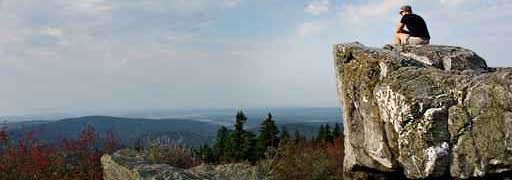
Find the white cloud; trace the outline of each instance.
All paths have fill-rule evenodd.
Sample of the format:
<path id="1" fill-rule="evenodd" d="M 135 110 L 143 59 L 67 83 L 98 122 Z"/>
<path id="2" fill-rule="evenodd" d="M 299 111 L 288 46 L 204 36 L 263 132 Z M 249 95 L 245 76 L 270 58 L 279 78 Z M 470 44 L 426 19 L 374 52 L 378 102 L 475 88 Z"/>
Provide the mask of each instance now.
<path id="1" fill-rule="evenodd" d="M 325 13 L 329 11 L 329 1 L 327 0 L 315 0 L 305 6 L 305 11 L 313 15 L 319 15 Z"/>
<path id="2" fill-rule="evenodd" d="M 311 22 L 304 22 L 306 23 L 302 23 L 298 28 L 297 32 L 300 37 L 304 37 L 311 34 L 316 33 L 324 29 L 325 28 L 323 24 L 319 23 Z"/>
<path id="3" fill-rule="evenodd" d="M 350 3 L 344 5 L 341 11 L 341 16 L 346 20 L 350 22 L 359 22 L 369 18 L 380 17 L 388 13 L 393 10 L 397 11 L 401 5 L 406 4 L 410 0 L 385 0 L 383 1 L 372 1 L 365 4 L 356 4 Z"/>
<path id="4" fill-rule="evenodd" d="M 371 0 L 365 3 L 357 3 L 351 2 L 343 4 L 340 13 L 344 20 L 351 22 L 359 22 L 366 23 L 367 20 L 379 19 L 379 20 L 384 18 L 391 19 L 389 15 L 393 15 L 393 17 L 398 17 L 398 12 L 400 7 L 407 4 L 412 6 L 414 12 L 418 12 L 415 10 L 420 8 L 422 13 L 430 13 L 443 12 L 447 10 L 454 10 L 468 12 L 472 13 L 478 16 L 482 14 L 475 14 L 474 12 L 465 10 L 461 7 L 470 4 L 482 6 L 481 8 L 485 7 L 484 4 L 487 4 L 483 1 L 475 0 L 441 0 L 427 1 L 405 0 L 391 0 L 373 1 Z M 500 4 L 500 2 L 505 2 L 506 0 L 499 0 L 490 4 Z"/>
<path id="5" fill-rule="evenodd" d="M 473 0 L 440 0 L 441 3 L 445 5 L 459 5 L 463 3 L 466 3 Z"/>
<path id="6" fill-rule="evenodd" d="M 62 29 L 55 27 L 49 27 L 45 29 L 43 33 L 47 35 L 51 36 L 55 38 L 61 38 L 63 36 L 64 32 Z"/>
<path id="7" fill-rule="evenodd" d="M 255 104 L 284 104 L 308 102 L 324 105 L 335 104 L 334 78 L 329 50 L 331 44 L 343 41 L 360 41 L 368 45 L 379 46 L 392 41 L 395 22 L 399 20 L 398 9 L 402 4 L 411 4 L 415 11 L 427 20 L 434 43 L 458 45 L 474 50 L 488 60 L 490 65 L 507 65 L 511 62 L 505 60 L 508 44 L 511 40 L 512 29 L 507 20 L 512 16 L 512 0 L 457 0 L 453 1 L 443 0 L 369 0 L 343 1 L 339 4 L 329 0 L 307 0 L 310 4 L 299 6 L 299 14 L 261 6 L 254 6 L 256 11 L 268 11 L 269 15 L 276 18 L 271 23 L 285 23 L 271 31 L 264 28 L 250 30 L 255 36 L 231 37 L 217 36 L 244 29 L 233 29 L 233 23 L 215 23 L 237 20 L 220 15 L 224 9 L 240 6 L 241 0 L 49 0 L 45 1 L 29 0 L 2 0 L 0 15 L 0 35 L 4 36 L 0 41 L 0 80 L 5 86 L 0 91 L 0 109 L 16 112 L 25 112 L 51 106 L 64 111 L 73 104 L 78 109 L 101 104 L 105 107 L 129 108 L 133 104 L 141 107 L 182 105 L 190 107 L 198 105 L 211 106 L 230 106 L 238 103 Z M 263 17 L 250 23 L 270 23 Z M 241 17 L 248 16 L 252 12 L 239 12 Z M 288 1 L 275 1 L 280 5 L 294 2 Z M 314 100 L 310 99 L 312 93 L 320 96 Z M 316 16 L 305 20 L 306 13 Z M 301 83 L 294 83 L 297 78 L 302 79 Z M 264 1 L 263 5 L 276 5 Z M 287 18 L 279 18 L 284 14 Z"/>
<path id="8" fill-rule="evenodd" d="M 115 0 L 113 2 L 114 6 L 126 9 L 126 8 L 140 11 L 151 12 L 156 12 L 170 14 L 175 14 L 188 15 L 200 12 L 203 13 L 211 9 L 221 6 L 225 5 L 228 0 L 222 1 L 216 2 L 218 1 L 202 0 L 151 0 L 137 1 L 133 0 L 129 1 L 125 0 Z"/>
<path id="9" fill-rule="evenodd" d="M 238 6 L 241 2 L 241 0 L 224 0 L 224 5 L 228 7 L 234 7 Z"/>
<path id="10" fill-rule="evenodd" d="M 93 13 L 99 13 L 110 12 L 112 9 L 112 5 L 107 2 L 104 0 L 76 0 L 74 1 L 69 1 L 70 4 L 82 9 L 82 10 L 87 11 Z"/>
<path id="11" fill-rule="evenodd" d="M 19 19 L 15 14 L 5 11 L 0 11 L 0 22 L 3 26 L 0 26 L 0 35 L 4 38 L 0 38 L 0 47 L 3 45 L 7 45 L 7 44 L 16 42 L 20 39 L 19 34 L 21 34 L 19 27 Z M 0 48 L 3 49 L 5 48 Z"/>

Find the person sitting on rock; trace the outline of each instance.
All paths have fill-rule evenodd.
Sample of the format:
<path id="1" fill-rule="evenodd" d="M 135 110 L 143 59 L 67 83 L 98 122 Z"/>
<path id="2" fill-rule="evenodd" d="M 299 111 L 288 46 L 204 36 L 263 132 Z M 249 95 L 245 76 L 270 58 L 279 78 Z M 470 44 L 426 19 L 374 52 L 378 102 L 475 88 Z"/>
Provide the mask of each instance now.
<path id="1" fill-rule="evenodd" d="M 396 44 L 400 45 L 401 44 L 428 45 L 430 40 L 430 37 L 427 26 L 423 18 L 418 15 L 412 13 L 412 9 L 410 5 L 405 5 L 400 8 L 400 15 L 403 17 L 397 27 L 396 34 Z"/>

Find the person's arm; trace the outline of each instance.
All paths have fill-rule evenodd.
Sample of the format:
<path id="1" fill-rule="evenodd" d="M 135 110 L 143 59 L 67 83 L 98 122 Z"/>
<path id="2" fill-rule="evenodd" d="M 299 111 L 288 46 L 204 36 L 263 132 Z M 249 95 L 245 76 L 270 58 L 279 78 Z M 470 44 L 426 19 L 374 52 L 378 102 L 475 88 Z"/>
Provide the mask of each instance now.
<path id="1" fill-rule="evenodd" d="M 404 25 L 401 21 L 397 26 L 396 31 L 396 33 L 400 33 L 409 34 L 407 33 L 409 32 L 404 29 L 405 25 L 405 23 Z"/>
<path id="2" fill-rule="evenodd" d="M 399 33 L 405 34 L 409 34 L 410 33 L 406 30 L 405 29 L 405 25 L 408 20 L 409 22 L 409 17 L 408 15 L 404 15 L 401 19 L 397 26 L 396 31 L 397 35 Z"/>

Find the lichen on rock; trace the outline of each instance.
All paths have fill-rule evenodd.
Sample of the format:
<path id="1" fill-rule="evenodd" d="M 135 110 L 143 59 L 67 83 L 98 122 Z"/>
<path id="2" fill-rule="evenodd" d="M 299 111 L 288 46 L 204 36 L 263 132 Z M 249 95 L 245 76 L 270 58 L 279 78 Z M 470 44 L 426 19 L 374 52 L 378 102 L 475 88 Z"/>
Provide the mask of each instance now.
<path id="1" fill-rule="evenodd" d="M 358 42 L 334 45 L 334 53 L 338 93 L 343 109 L 345 141 L 345 153 L 344 168 L 347 173 L 401 172 L 408 178 L 418 179 L 442 177 L 467 178 L 478 177 L 512 171 L 512 68 L 489 68 L 484 60 L 472 51 L 459 47 L 430 45 L 426 46 L 387 46 L 383 49 L 366 47 Z"/>

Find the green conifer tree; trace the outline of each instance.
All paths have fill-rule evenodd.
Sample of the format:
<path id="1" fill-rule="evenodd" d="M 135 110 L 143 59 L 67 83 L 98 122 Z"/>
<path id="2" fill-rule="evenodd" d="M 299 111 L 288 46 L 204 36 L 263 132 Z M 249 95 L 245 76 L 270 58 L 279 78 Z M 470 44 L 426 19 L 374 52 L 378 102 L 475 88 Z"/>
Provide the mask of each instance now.
<path id="1" fill-rule="evenodd" d="M 256 153 L 255 155 L 258 159 L 264 156 L 268 149 L 271 148 L 275 148 L 278 146 L 279 142 L 279 132 L 278 128 L 272 118 L 272 114 L 268 112 L 268 115 L 266 119 L 262 121 L 261 126 L 259 130 L 259 134 L 257 138 L 256 148 L 255 149 Z"/>
<path id="2" fill-rule="evenodd" d="M 227 159 L 225 156 L 225 152 L 227 151 L 226 147 L 229 140 L 229 133 L 228 129 L 224 126 L 223 126 L 217 131 L 217 135 L 214 146 L 213 145 L 213 150 L 215 162 L 223 161 Z"/>
<path id="3" fill-rule="evenodd" d="M 244 129 L 244 124 L 247 120 L 247 118 L 243 112 L 242 111 L 238 111 L 236 115 L 235 122 L 234 127 L 235 125 L 235 130 L 234 128 L 233 132 L 229 133 L 228 139 L 228 143 L 226 145 L 226 150 L 225 152 L 226 160 L 231 161 L 235 161 L 237 162 L 242 160 L 246 157 L 246 153 L 244 150 L 244 144 L 247 144 L 246 139 L 248 139 L 244 137 L 246 133 Z"/>
<path id="4" fill-rule="evenodd" d="M 339 123 L 335 123 L 335 126 L 333 130 L 333 135 L 334 139 L 338 139 L 336 138 L 340 137 L 341 133 L 341 128 Z"/>
<path id="5" fill-rule="evenodd" d="M 258 151 L 257 146 L 257 142 L 258 142 L 257 138 L 255 134 L 250 132 L 245 132 L 243 135 L 244 140 L 242 145 L 241 147 L 243 155 L 243 157 L 239 160 L 247 160 L 250 162 L 254 163 L 261 158 L 260 152 Z"/>
<path id="6" fill-rule="evenodd" d="M 272 118 L 272 117 L 271 113 L 268 113 L 268 117 L 262 122 L 258 138 L 258 140 L 262 145 L 265 150 L 270 147 L 277 147 L 279 143 L 279 130 L 276 125 Z"/>
<path id="7" fill-rule="evenodd" d="M 333 138 L 332 134 L 333 134 L 331 130 L 330 126 L 328 123 L 324 126 L 325 130 L 324 130 L 325 132 L 323 141 L 326 142 L 333 142 Z"/>
<path id="8" fill-rule="evenodd" d="M 198 151 L 197 154 L 199 155 L 200 159 L 207 163 L 217 163 L 217 159 L 216 155 L 215 155 L 213 150 L 210 146 L 205 144 L 206 145 L 201 146 Z"/>
<path id="9" fill-rule="evenodd" d="M 322 142 L 325 138 L 325 134 L 326 134 L 325 130 L 324 125 L 321 125 L 318 131 L 318 134 L 316 139 L 318 142 Z"/>

